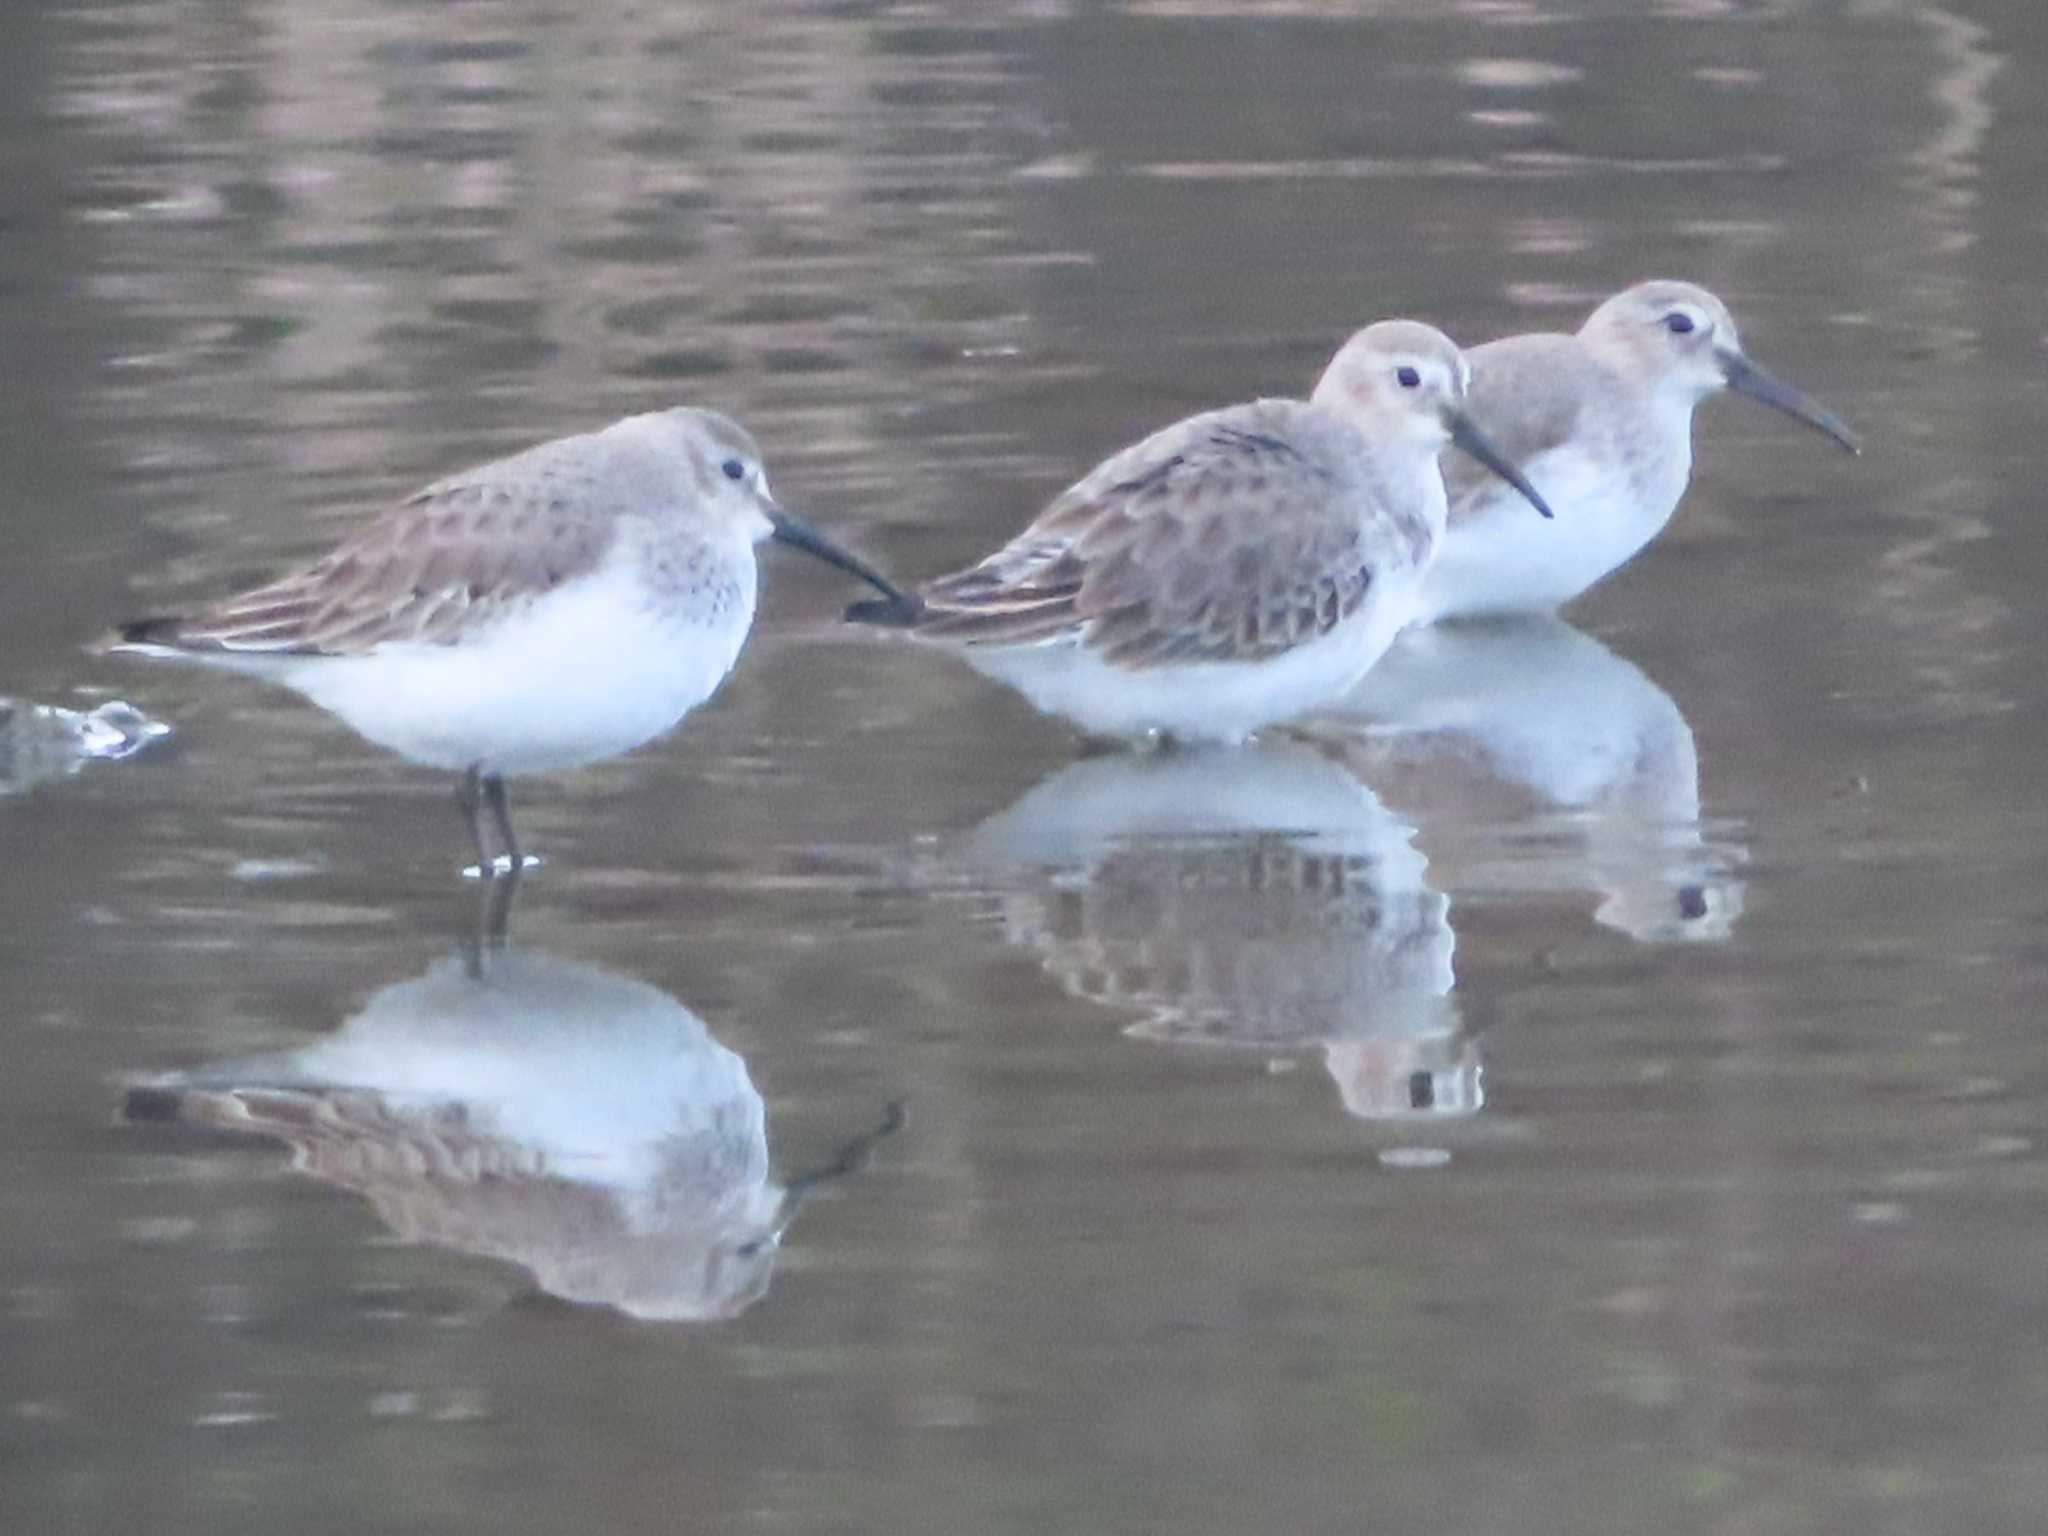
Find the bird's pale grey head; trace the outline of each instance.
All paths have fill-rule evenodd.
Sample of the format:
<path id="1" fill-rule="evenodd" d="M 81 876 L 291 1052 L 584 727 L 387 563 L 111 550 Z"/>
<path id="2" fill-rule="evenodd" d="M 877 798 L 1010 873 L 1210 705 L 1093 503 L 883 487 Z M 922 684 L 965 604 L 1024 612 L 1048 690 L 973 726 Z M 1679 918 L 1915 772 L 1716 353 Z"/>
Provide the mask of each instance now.
<path id="1" fill-rule="evenodd" d="M 733 419 L 715 411 L 683 407 L 627 418 L 611 430 L 640 440 L 658 454 L 673 476 L 678 508 L 714 524 L 738 531 L 755 543 L 773 534 L 770 510 L 773 505 L 761 452 L 753 437 Z"/>
<path id="2" fill-rule="evenodd" d="M 1747 358 L 1730 311 L 1716 296 L 1695 284 L 1672 280 L 1653 280 L 1636 284 L 1598 306 L 1579 333 L 1592 348 L 1657 390 L 1674 392 L 1689 403 L 1729 387 L 1820 431 L 1850 453 L 1861 452 L 1857 437 L 1839 419 Z"/>
<path id="3" fill-rule="evenodd" d="M 703 519 L 713 527 L 735 529 L 754 544 L 770 538 L 800 549 L 871 584 L 893 602 L 910 606 L 915 601 L 865 562 L 826 537 L 802 519 L 778 505 L 771 493 L 760 451 L 751 435 L 733 419 L 714 411 L 684 407 L 627 419 L 611 430 L 634 435 L 653 445 L 673 467 L 678 509 Z"/>
<path id="4" fill-rule="evenodd" d="M 1741 355 L 1741 342 L 1730 312 L 1716 296 L 1698 285 L 1674 280 L 1651 280 L 1627 288 L 1601 304 L 1581 327 L 1581 335 L 1615 360 L 1658 387 L 1675 389 L 1697 400 L 1726 386 L 1728 380 L 1720 358 Z"/>
<path id="5" fill-rule="evenodd" d="M 1330 361 L 1314 391 L 1312 403 L 1352 423 L 1376 445 L 1404 444 L 1432 460 L 1447 441 L 1507 480 L 1546 517 L 1552 512 L 1527 480 L 1471 420 L 1464 406 L 1472 375 L 1469 363 L 1449 336 L 1419 321 L 1380 321 L 1355 333 Z"/>
<path id="6" fill-rule="evenodd" d="M 1415 321 L 1393 320 L 1374 323 L 1354 333 L 1329 362 L 1314 391 L 1312 402 L 1352 421 L 1377 438 L 1394 437 L 1423 444 L 1432 452 L 1451 435 L 1446 413 L 1462 407 L 1470 379 L 1470 367 L 1453 341 L 1439 330 Z"/>

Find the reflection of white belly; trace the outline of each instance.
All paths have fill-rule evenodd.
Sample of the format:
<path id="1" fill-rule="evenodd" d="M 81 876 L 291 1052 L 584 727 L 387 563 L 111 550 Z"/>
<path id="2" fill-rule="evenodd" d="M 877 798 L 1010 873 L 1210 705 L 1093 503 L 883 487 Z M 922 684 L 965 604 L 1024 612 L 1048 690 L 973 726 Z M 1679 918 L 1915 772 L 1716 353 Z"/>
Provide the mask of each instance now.
<path id="1" fill-rule="evenodd" d="M 623 562 L 597 578 L 561 590 L 460 645 L 389 644 L 361 657 L 312 659 L 272 673 L 370 740 L 415 762 L 458 771 L 474 764 L 491 773 L 550 772 L 626 752 L 662 734 L 711 695 L 736 659 L 752 616 L 753 582 L 744 581 L 744 600 L 700 623 L 655 611 Z"/>
<path id="2" fill-rule="evenodd" d="M 633 979 L 541 954 L 494 954 L 485 980 L 472 979 L 458 959 L 444 960 L 418 978 L 384 987 L 339 1031 L 303 1050 L 256 1062 L 276 1080 L 385 1095 L 392 1115 L 426 1116 L 438 1106 L 461 1105 L 468 1130 L 517 1144 L 554 1178 L 613 1188 L 632 1198 L 622 1208 L 633 1216 L 646 1189 L 692 1147 L 702 1147 L 726 1178 L 765 1182 L 768 1170 L 764 1107 L 741 1058 L 712 1037 L 700 1019 L 667 994 Z M 201 1075 L 232 1081 L 242 1064 L 226 1063 Z"/>
<path id="3" fill-rule="evenodd" d="M 978 670 L 1018 690 L 1041 711 L 1065 716 L 1093 734 L 1132 737 L 1156 731 L 1186 741 L 1236 742 L 1263 726 L 1291 718 L 1336 701 L 1377 662 L 1413 609 L 1414 579 L 1406 575 L 1375 587 L 1358 613 L 1327 634 L 1266 661 L 1177 663 L 1136 670 L 1105 663 L 1098 654 L 1073 641 L 1021 647 L 966 647 L 962 653 Z"/>
<path id="4" fill-rule="evenodd" d="M 1600 895 L 1595 920 L 1643 942 L 1720 942 L 1744 910 L 1744 883 L 1733 872 L 1746 856 L 1741 846 L 1710 835 L 1701 818 L 1700 765 L 1693 734 L 1675 701 L 1635 666 L 1554 616 L 1444 625 L 1411 629 L 1344 703 L 1353 721 L 1354 762 L 1399 805 L 1430 808 L 1434 856 L 1450 861 L 1454 883 L 1471 889 L 1588 890 Z M 1331 716 L 1324 730 L 1342 729 L 1343 716 Z"/>
<path id="5" fill-rule="evenodd" d="M 1544 617 L 1417 629 L 1406 634 L 1344 704 L 1345 713 L 1370 718 L 1373 737 L 1411 758 L 1427 756 L 1433 738 L 1447 754 L 1477 755 L 1489 773 L 1528 792 L 1545 809 L 1576 810 L 1624 801 L 1661 821 L 1698 821 L 1698 763 L 1691 732 L 1673 699 L 1639 669 L 1561 619 Z"/>
<path id="6" fill-rule="evenodd" d="M 1503 485 L 1449 527 L 1424 582 L 1416 622 L 1468 615 L 1551 611 L 1568 602 L 1641 550 L 1669 521 L 1685 488 L 1690 455 L 1676 473 L 1645 493 L 1613 464 L 1598 461 L 1577 448 L 1566 448 L 1539 455 L 1527 468 L 1528 477 L 1557 513 L 1553 521 L 1540 518 L 1518 494 Z"/>

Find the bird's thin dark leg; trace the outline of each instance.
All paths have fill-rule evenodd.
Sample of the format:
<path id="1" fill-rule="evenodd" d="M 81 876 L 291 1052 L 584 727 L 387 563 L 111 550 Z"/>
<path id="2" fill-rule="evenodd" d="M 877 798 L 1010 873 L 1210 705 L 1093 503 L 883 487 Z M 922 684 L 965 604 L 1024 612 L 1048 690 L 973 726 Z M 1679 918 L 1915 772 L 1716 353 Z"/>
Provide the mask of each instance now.
<path id="1" fill-rule="evenodd" d="M 481 782 L 483 794 L 489 806 L 504 852 L 508 858 L 510 871 L 516 876 L 523 868 L 523 856 L 512 825 L 506 790 L 502 776 L 497 774 L 483 775 Z"/>
<path id="2" fill-rule="evenodd" d="M 494 867 L 484 836 L 481 817 L 482 795 L 482 777 L 479 769 L 473 765 L 464 771 L 457 784 L 456 801 L 463 814 L 477 855 L 479 875 L 488 879 Z"/>

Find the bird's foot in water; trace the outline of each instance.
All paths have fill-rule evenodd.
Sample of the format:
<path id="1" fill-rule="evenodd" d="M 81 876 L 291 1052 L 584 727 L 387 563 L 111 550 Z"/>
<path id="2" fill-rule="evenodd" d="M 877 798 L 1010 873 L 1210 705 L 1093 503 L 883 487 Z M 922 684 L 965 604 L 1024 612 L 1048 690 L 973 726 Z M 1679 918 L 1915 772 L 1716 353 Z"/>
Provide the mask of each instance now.
<path id="1" fill-rule="evenodd" d="M 461 869 L 461 878 L 468 880 L 492 879 L 503 878 L 514 874 L 515 870 L 511 858 L 507 855 L 501 854 L 493 858 L 488 869 L 473 863 Z M 522 875 L 542 867 L 544 862 L 540 856 L 532 854 L 523 854 L 516 872 Z"/>

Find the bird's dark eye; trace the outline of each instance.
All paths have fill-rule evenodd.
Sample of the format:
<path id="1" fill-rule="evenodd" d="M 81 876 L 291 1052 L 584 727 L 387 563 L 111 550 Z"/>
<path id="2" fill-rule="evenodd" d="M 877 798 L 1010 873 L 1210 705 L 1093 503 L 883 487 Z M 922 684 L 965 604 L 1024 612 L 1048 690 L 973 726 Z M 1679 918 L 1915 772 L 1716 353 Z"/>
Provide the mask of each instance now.
<path id="1" fill-rule="evenodd" d="M 742 460 L 735 458 L 730 458 L 723 462 L 721 467 L 722 471 L 727 478 L 736 481 L 742 481 L 746 476 L 746 468 Z"/>
<path id="2" fill-rule="evenodd" d="M 1413 367 L 1404 365 L 1397 369 L 1396 376 L 1399 383 L 1403 388 L 1412 389 L 1419 387 L 1421 381 L 1419 372 Z"/>
<path id="3" fill-rule="evenodd" d="M 1672 312 L 1665 317 L 1664 324 L 1671 333 L 1681 335 L 1691 333 L 1695 328 L 1695 322 L 1691 316 L 1683 312 Z"/>

